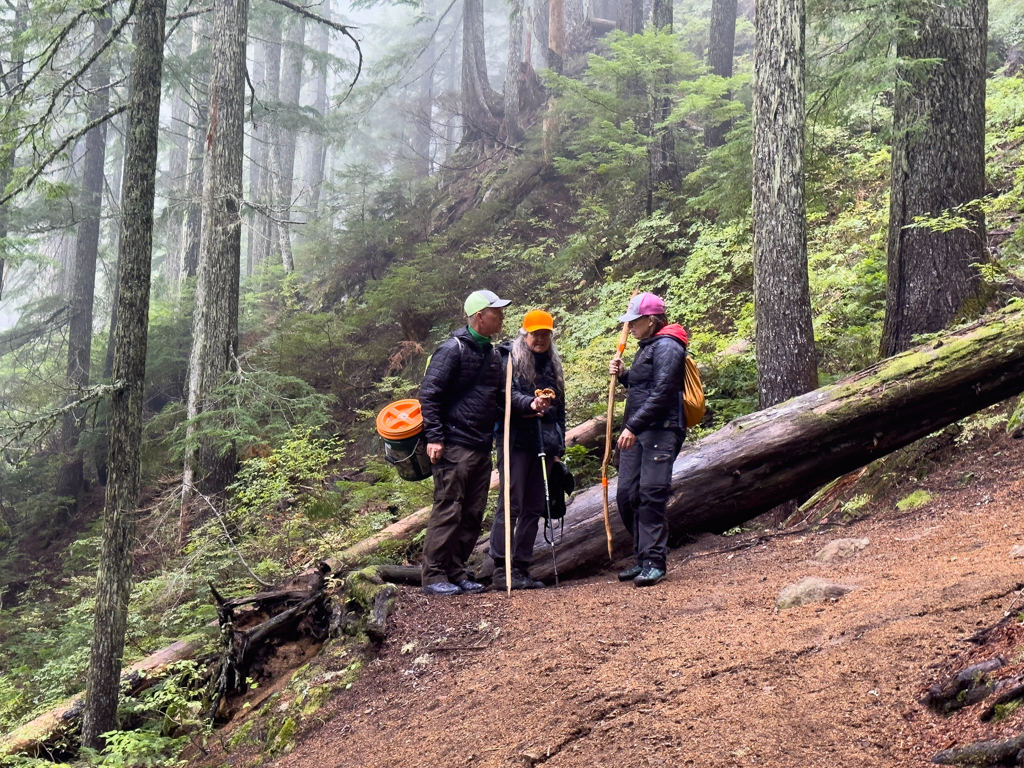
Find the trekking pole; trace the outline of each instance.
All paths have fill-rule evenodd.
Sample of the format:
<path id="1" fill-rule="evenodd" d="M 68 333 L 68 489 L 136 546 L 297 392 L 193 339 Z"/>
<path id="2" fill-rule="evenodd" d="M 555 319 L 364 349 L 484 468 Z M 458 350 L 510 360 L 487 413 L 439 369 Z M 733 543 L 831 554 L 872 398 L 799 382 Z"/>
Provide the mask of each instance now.
<path id="1" fill-rule="evenodd" d="M 607 415 L 605 448 L 602 466 L 601 480 L 603 496 L 603 512 L 609 558 L 613 561 L 613 544 L 609 513 L 608 482 L 607 470 L 611 454 L 615 389 L 618 378 L 614 375 L 610 375 L 610 379 L 607 402 Z M 629 322 L 623 324 L 614 360 L 618 360 L 622 358 L 628 336 Z M 634 291 L 630 299 L 637 295 L 638 291 Z"/>
<path id="2" fill-rule="evenodd" d="M 504 474 L 503 493 L 505 529 L 504 533 L 505 555 L 505 568 L 507 595 L 511 597 L 512 579 L 511 524 L 510 482 L 511 478 L 510 467 L 510 427 L 513 371 L 512 366 L 512 356 L 510 351 L 507 362 L 503 446 L 503 464 Z"/>
<path id="3" fill-rule="evenodd" d="M 537 427 L 539 451 L 539 455 L 541 462 L 546 511 L 546 525 L 551 528 L 551 540 L 549 541 L 551 552 L 556 588 L 559 584 L 559 581 L 554 540 L 554 530 L 551 515 L 550 496 L 548 476 L 546 466 L 546 454 L 544 448 L 542 426 L 540 417 L 537 418 Z"/>

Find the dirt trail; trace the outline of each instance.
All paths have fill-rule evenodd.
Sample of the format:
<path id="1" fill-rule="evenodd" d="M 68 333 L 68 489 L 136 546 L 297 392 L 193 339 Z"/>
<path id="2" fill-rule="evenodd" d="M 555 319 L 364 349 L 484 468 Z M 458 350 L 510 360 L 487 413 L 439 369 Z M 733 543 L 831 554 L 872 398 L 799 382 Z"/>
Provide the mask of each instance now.
<path id="1" fill-rule="evenodd" d="M 740 539 L 709 537 L 672 553 L 668 581 L 644 591 L 615 581 L 613 572 L 537 592 L 430 599 L 413 589 L 402 589 L 400 608 L 381 654 L 350 689 L 320 710 L 326 724 L 303 737 L 293 752 L 274 763 L 291 768 L 545 765 L 620 768 L 636 766 L 923 766 L 940 749 L 982 738 L 1018 735 L 1024 728 L 1024 707 L 999 724 L 980 726 L 975 709 L 944 718 L 917 703 L 926 688 L 976 650 L 964 638 L 997 621 L 1015 604 L 1024 561 L 1009 558 L 1010 547 L 1024 541 L 1022 461 L 1024 441 L 998 440 L 923 481 L 934 500 L 912 513 L 895 513 L 894 503 L 911 485 L 872 506 L 868 519 L 819 533 L 777 536 L 744 550 L 705 555 L 700 552 L 736 545 Z M 808 575 L 859 587 L 842 599 L 776 612 L 775 600 L 781 589 Z M 827 565 L 811 560 L 833 538 L 869 537 L 871 545 L 856 556 Z"/>

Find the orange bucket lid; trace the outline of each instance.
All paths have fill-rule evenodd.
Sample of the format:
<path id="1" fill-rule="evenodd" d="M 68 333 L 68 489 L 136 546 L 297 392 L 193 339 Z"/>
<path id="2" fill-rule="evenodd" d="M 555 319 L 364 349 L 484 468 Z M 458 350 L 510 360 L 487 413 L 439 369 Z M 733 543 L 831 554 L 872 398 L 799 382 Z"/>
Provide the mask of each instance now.
<path id="1" fill-rule="evenodd" d="M 414 436 L 422 431 L 423 423 L 419 401 L 415 399 L 405 399 L 388 404 L 376 417 L 376 427 L 379 434 L 386 439 L 400 440 Z"/>

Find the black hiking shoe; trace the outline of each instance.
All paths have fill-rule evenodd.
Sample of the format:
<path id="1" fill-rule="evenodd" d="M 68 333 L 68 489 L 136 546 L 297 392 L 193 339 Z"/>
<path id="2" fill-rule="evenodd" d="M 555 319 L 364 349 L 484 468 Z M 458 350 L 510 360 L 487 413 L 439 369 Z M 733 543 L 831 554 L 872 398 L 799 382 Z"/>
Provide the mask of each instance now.
<path id="1" fill-rule="evenodd" d="M 484 585 L 473 581 L 467 578 L 457 582 L 457 587 L 464 593 L 470 594 L 482 592 L 487 588 Z"/>
<path id="2" fill-rule="evenodd" d="M 420 589 L 427 594 L 438 596 L 454 596 L 462 593 L 463 590 L 458 586 L 445 581 L 423 586 Z"/>
<path id="3" fill-rule="evenodd" d="M 642 566 L 634 566 L 623 571 L 618 574 L 618 580 L 624 582 L 633 580 L 640 575 L 643 570 Z"/>
<path id="4" fill-rule="evenodd" d="M 665 578 L 667 572 L 663 569 L 649 566 L 642 569 L 640 573 L 633 580 L 634 585 L 637 587 L 653 586 Z"/>
<path id="5" fill-rule="evenodd" d="M 512 575 L 511 586 L 512 590 L 522 590 L 540 588 L 544 586 L 542 582 L 535 581 L 518 569 L 512 568 Z M 507 590 L 506 576 L 504 568 L 495 571 L 492 576 L 492 584 L 495 589 L 502 590 Z"/>

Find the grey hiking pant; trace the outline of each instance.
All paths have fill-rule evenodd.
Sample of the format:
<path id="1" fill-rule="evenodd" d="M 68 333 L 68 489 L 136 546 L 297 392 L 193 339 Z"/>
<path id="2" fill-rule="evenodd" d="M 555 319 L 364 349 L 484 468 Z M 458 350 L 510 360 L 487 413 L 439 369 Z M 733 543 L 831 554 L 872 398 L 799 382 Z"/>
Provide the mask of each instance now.
<path id="1" fill-rule="evenodd" d="M 546 504 L 540 455 L 512 449 L 510 463 L 510 489 L 512 532 L 512 566 L 528 576 L 540 520 L 546 516 Z M 490 534 L 489 550 L 497 569 L 504 568 L 505 552 L 504 475 L 503 447 L 498 447 L 499 485 L 498 502 Z M 549 476 L 554 459 L 546 457 Z"/>
<path id="2" fill-rule="evenodd" d="M 681 436 L 676 432 L 668 429 L 651 429 L 638 434 L 633 448 L 620 452 L 616 498 L 619 513 L 626 528 L 632 535 L 637 566 L 665 569 L 668 550 L 668 527 L 666 517 L 666 507 L 671 487 L 672 466 L 682 444 Z"/>

